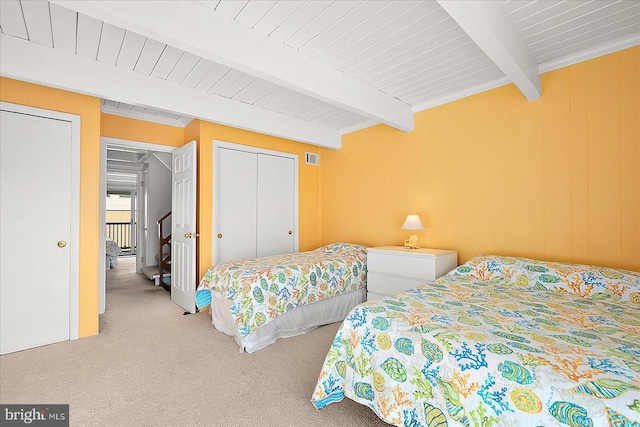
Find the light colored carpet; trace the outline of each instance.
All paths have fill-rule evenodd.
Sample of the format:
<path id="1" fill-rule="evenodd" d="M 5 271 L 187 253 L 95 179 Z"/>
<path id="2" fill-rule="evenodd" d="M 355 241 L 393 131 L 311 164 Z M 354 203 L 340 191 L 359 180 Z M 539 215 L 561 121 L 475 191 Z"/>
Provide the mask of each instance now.
<path id="1" fill-rule="evenodd" d="M 0 357 L 0 402 L 39 404 L 69 403 L 71 426 L 301 426 L 387 426 L 371 410 L 348 399 L 329 405 L 318 412 L 309 401 L 322 364 L 339 324 L 324 326 L 301 336 L 279 340 L 274 344 L 253 354 L 239 353 L 236 341 L 213 328 L 207 313 L 183 316 L 183 310 L 170 301 L 170 294 L 134 271 L 135 258 L 121 258 L 118 267 L 107 272 L 107 311 L 100 318 L 100 334 L 93 337 L 59 343 L 6 355 Z"/>

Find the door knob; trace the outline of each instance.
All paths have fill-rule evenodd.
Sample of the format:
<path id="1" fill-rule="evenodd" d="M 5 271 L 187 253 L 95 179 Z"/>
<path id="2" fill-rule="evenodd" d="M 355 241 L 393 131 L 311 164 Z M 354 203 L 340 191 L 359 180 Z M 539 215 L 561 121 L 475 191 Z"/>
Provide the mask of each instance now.
<path id="1" fill-rule="evenodd" d="M 67 243 L 66 241 L 62 240 L 61 240 L 57 242 L 57 246 L 60 248 L 62 248 L 66 247 Z"/>
<path id="2" fill-rule="evenodd" d="M 217 238 L 222 238 L 222 233 L 218 233 L 217 236 Z"/>
<path id="3" fill-rule="evenodd" d="M 194 238 L 199 237 L 199 234 L 197 233 L 185 233 L 185 238 Z"/>
<path id="4" fill-rule="evenodd" d="M 288 233 L 290 236 L 292 234 L 292 230 L 289 230 Z"/>

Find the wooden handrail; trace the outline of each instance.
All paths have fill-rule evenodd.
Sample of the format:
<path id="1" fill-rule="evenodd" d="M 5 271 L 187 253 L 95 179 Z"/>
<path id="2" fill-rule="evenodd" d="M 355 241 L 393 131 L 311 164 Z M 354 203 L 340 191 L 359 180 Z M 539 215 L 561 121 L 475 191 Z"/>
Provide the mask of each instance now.
<path id="1" fill-rule="evenodd" d="M 163 247 L 166 245 L 170 245 L 171 238 L 171 234 L 164 238 L 163 231 L 163 222 L 171 215 L 171 211 L 170 211 L 160 218 L 157 222 L 159 226 L 159 254 L 158 258 L 159 266 L 159 281 L 162 286 L 166 289 L 170 291 L 170 287 L 167 286 L 164 282 L 164 273 L 167 265 L 171 260 L 171 251 L 167 256 L 163 256 Z"/>
<path id="2" fill-rule="evenodd" d="M 167 213 L 158 220 L 157 223 L 160 224 L 169 216 L 170 216 L 172 212 L 170 211 Z"/>

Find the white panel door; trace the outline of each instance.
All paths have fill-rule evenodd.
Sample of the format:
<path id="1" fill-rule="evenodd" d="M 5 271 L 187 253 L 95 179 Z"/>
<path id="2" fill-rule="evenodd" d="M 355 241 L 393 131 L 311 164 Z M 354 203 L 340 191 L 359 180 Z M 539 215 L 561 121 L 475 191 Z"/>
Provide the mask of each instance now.
<path id="1" fill-rule="evenodd" d="M 0 354 L 8 353 L 70 339 L 70 302 L 72 223 L 71 205 L 72 201 L 72 122 L 0 110 L 0 209 Z"/>
<path id="2" fill-rule="evenodd" d="M 219 159 L 216 163 L 218 168 L 215 186 L 217 196 L 216 203 L 217 220 L 214 228 L 216 245 L 217 263 L 256 257 L 256 222 L 257 202 L 256 198 L 257 186 L 257 154 L 230 149 L 220 148 L 218 152 Z"/>
<path id="3" fill-rule="evenodd" d="M 261 257 L 294 252 L 294 220 L 295 172 L 293 159 L 274 155 L 258 154 L 257 228 L 257 256 Z"/>
<path id="4" fill-rule="evenodd" d="M 171 300 L 191 313 L 195 313 L 195 290 L 197 285 L 196 270 L 196 179 L 196 143 L 193 141 L 173 151 L 172 160 L 172 213 L 171 218 L 172 222 L 171 245 Z"/>

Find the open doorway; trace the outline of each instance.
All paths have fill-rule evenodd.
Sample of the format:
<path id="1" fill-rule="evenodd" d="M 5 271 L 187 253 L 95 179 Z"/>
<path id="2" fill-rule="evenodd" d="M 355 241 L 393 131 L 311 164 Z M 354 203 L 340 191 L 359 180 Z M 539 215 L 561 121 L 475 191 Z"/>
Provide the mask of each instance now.
<path id="1" fill-rule="evenodd" d="M 136 210 L 137 192 L 134 190 L 129 191 L 115 190 L 108 185 L 112 178 L 112 173 L 108 171 L 107 176 L 106 223 L 106 269 L 118 267 L 122 270 L 126 268 L 132 273 L 136 272 L 136 264 L 135 257 L 137 253 L 137 208 Z M 129 174 L 120 178 L 131 180 L 135 189 L 137 179 L 136 175 Z M 119 260 L 126 257 L 134 259 L 122 265 Z"/>
<path id="2" fill-rule="evenodd" d="M 149 286 L 159 285 L 159 281 L 153 280 L 153 270 L 158 271 L 160 238 L 158 220 L 164 217 L 163 223 L 165 236 L 171 233 L 171 218 L 170 214 L 172 201 L 171 178 L 171 158 L 174 147 L 108 138 L 101 138 L 101 221 L 104 226 L 101 230 L 105 243 L 100 262 L 104 264 L 99 279 L 99 301 L 101 315 L 107 308 L 107 269 L 120 269 L 116 275 L 114 270 L 109 274 L 110 281 L 125 274 L 137 274 L 142 276 L 147 272 Z M 165 244 L 164 251 L 165 258 L 170 252 L 170 246 Z M 170 274 L 165 267 L 164 274 L 170 278 Z"/>

